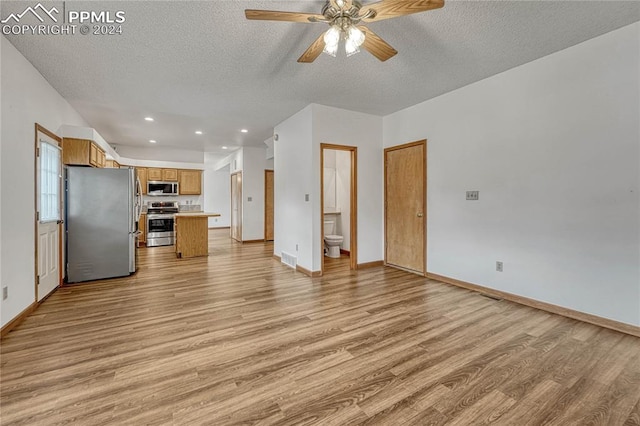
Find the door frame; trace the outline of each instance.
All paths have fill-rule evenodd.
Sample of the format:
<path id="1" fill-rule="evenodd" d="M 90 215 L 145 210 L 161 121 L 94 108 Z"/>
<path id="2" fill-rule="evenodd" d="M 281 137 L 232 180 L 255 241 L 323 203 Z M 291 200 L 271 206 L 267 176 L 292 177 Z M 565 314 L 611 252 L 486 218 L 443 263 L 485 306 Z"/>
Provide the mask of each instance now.
<path id="1" fill-rule="evenodd" d="M 424 230 L 423 241 L 423 270 L 422 275 L 427 276 L 427 195 L 428 191 L 427 184 L 427 163 L 428 149 L 427 139 L 417 141 L 411 142 L 386 148 L 384 150 L 384 156 L 383 160 L 384 164 L 384 236 L 384 265 L 406 270 L 413 273 L 420 274 L 420 272 L 407 269 L 393 265 L 387 264 L 387 243 L 388 239 L 387 234 L 389 218 L 387 212 L 387 156 L 389 152 L 413 147 L 423 145 L 424 155 L 422 161 L 422 179 L 424 190 L 423 207 L 422 205 Z"/>
<path id="2" fill-rule="evenodd" d="M 357 146 L 338 145 L 336 144 L 320 143 L 320 217 L 321 233 L 320 232 L 321 273 L 323 276 L 325 267 L 324 250 L 324 150 L 330 150 L 348 151 L 351 155 L 350 180 L 350 270 L 357 270 L 357 188 Z"/>
<path id="3" fill-rule="evenodd" d="M 243 242 L 242 233 L 242 213 L 243 209 L 242 205 L 243 201 L 242 180 L 242 171 L 237 171 L 230 174 L 230 187 L 231 185 L 230 192 L 231 199 L 230 208 L 230 237 L 235 241 L 241 243 Z M 239 175 L 241 180 L 240 192 L 239 207 L 240 224 L 239 235 L 240 240 L 233 238 L 233 178 L 235 175 Z"/>
<path id="4" fill-rule="evenodd" d="M 34 252 L 35 256 L 34 263 L 34 289 L 35 301 L 37 304 L 39 299 L 38 290 L 39 277 L 38 262 L 39 249 L 38 232 L 39 219 L 38 204 L 38 199 L 39 195 L 38 188 L 38 171 L 39 163 L 38 146 L 39 142 L 38 133 L 43 133 L 57 142 L 60 149 L 60 170 L 62 174 L 63 167 L 63 147 L 62 138 L 47 129 L 39 124 L 35 122 L 34 131 L 34 200 Z M 63 254 L 62 249 L 64 240 L 63 225 L 62 219 L 58 225 L 58 231 L 59 235 L 58 248 L 59 288 L 63 285 L 64 272 L 63 267 Z M 62 218 L 64 215 L 64 196 L 62 179 L 60 179 L 60 213 Z M 40 303 L 45 300 L 44 298 Z"/>
<path id="5" fill-rule="evenodd" d="M 267 240 L 267 182 L 267 176 L 269 173 L 273 174 L 273 178 L 275 178 L 274 170 L 270 169 L 265 169 L 264 174 L 264 238 L 265 242 L 274 240 Z M 274 212 L 274 226 L 275 224 L 275 200 L 274 198 L 272 205 Z M 273 182 L 274 186 L 273 191 L 275 199 L 275 179 Z"/>

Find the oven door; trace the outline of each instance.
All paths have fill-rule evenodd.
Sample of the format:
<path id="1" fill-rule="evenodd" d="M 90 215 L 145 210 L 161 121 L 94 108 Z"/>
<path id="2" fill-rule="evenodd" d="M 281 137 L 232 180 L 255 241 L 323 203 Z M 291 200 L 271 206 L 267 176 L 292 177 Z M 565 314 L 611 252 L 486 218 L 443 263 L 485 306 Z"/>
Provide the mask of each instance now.
<path id="1" fill-rule="evenodd" d="M 174 215 L 168 214 L 151 214 L 147 216 L 147 247 L 170 245 L 175 244 L 175 234 L 174 227 L 175 219 Z"/>

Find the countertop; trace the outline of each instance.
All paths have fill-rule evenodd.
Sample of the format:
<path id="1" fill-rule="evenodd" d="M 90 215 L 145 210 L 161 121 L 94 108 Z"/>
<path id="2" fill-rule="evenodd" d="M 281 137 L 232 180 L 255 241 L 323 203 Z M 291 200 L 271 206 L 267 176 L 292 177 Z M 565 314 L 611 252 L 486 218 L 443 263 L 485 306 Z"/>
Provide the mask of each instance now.
<path id="1" fill-rule="evenodd" d="M 222 215 L 218 213 L 208 212 L 181 212 L 175 214 L 176 218 L 187 217 L 218 217 Z"/>

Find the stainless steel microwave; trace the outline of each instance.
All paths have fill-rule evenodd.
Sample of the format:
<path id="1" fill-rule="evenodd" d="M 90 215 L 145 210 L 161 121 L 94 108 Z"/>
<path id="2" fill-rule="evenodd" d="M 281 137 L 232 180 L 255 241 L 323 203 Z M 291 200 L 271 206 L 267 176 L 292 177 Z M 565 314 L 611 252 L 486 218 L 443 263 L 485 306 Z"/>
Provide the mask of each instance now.
<path id="1" fill-rule="evenodd" d="M 178 183 L 176 182 L 147 181 L 147 195 L 154 196 L 169 196 L 178 195 L 179 193 Z"/>

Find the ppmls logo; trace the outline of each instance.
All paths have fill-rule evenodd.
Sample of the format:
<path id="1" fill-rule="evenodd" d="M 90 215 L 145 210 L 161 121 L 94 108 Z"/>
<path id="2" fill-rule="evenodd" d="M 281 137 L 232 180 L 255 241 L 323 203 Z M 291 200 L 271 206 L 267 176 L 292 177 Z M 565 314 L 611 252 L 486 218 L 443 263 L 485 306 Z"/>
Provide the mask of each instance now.
<path id="1" fill-rule="evenodd" d="M 73 35 L 77 34 L 86 35 L 121 35 L 123 31 L 121 24 L 125 22 L 125 12 L 121 10 L 72 10 L 66 7 L 66 2 L 62 1 L 55 6 L 50 2 L 44 2 L 52 7 L 47 7 L 38 2 L 35 6 L 29 6 L 20 12 L 15 11 L 4 18 L 0 20 L 2 34 L 7 35 Z"/>
<path id="2" fill-rule="evenodd" d="M 55 23 L 59 22 L 58 21 L 54 14 L 59 14 L 58 8 L 53 7 L 49 10 L 39 3 L 34 7 L 28 6 L 23 12 L 18 14 L 12 13 L 6 18 L 0 21 L 3 24 L 18 24 L 23 17 L 29 14 L 36 17 L 42 24 L 46 21 L 42 16 L 47 16 Z"/>

